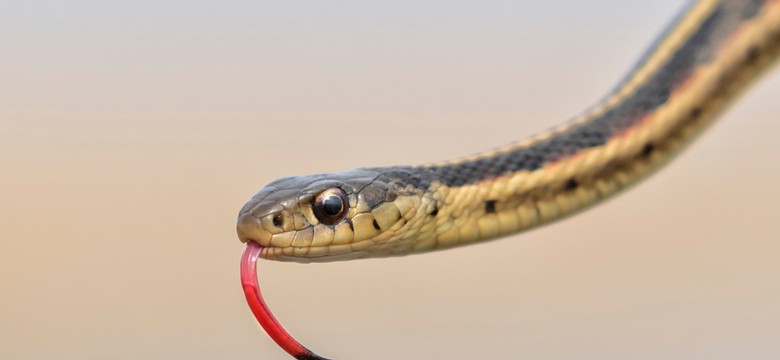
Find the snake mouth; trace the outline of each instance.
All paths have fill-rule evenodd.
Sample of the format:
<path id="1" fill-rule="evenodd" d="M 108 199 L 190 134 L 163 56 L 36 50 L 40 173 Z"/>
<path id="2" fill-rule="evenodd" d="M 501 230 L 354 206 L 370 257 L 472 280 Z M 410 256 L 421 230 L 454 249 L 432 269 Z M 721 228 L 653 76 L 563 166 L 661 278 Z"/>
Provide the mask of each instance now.
<path id="1" fill-rule="evenodd" d="M 257 273 L 257 262 L 263 249 L 263 246 L 254 241 L 248 241 L 246 249 L 241 259 L 240 268 L 242 286 L 249 306 L 257 321 L 266 332 L 282 349 L 295 358 L 299 360 L 329 360 L 315 354 L 302 345 L 297 341 L 287 332 L 273 315 L 267 306 L 260 291 Z"/>
<path id="2" fill-rule="evenodd" d="M 312 262 L 311 259 L 304 256 L 295 256 L 292 254 L 295 248 L 291 247 L 269 246 L 260 244 L 255 240 L 249 238 L 246 242 L 248 247 L 247 252 L 250 246 L 255 246 L 260 248 L 257 254 L 257 259 L 303 263 L 308 263 Z"/>
<path id="3" fill-rule="evenodd" d="M 318 263 L 358 259 L 366 257 L 369 253 L 366 251 L 356 251 L 344 246 L 331 246 L 327 245 L 321 246 L 309 246 L 305 247 L 293 246 L 273 246 L 263 245 L 251 238 L 247 238 L 247 240 L 241 240 L 249 245 L 261 247 L 257 256 L 261 259 L 305 264 L 312 263 Z"/>

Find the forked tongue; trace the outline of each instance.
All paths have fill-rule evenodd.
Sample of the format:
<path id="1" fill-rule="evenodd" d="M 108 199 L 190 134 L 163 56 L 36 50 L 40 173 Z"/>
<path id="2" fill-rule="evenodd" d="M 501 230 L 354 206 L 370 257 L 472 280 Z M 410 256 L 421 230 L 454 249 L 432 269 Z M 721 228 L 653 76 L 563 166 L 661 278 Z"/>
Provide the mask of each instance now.
<path id="1" fill-rule="evenodd" d="M 249 307 L 255 316 L 259 323 L 271 338 L 283 349 L 298 360 L 328 360 L 312 352 L 295 340 L 281 325 L 272 314 L 266 304 L 261 294 L 259 287 L 256 269 L 259 256 L 262 246 L 253 241 L 249 241 L 241 260 L 241 281 Z"/>

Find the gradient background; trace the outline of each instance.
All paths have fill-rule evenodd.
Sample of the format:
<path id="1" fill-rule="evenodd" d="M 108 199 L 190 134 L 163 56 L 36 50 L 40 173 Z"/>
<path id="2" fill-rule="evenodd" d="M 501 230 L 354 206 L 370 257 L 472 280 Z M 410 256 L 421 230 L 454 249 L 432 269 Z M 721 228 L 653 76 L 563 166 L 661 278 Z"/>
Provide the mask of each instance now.
<path id="1" fill-rule="evenodd" d="M 501 145 L 560 123 L 593 103 L 619 80 L 683 4 L 675 1 L 481 1 L 146 1 L 5 1 L 0 14 L 0 359 L 288 359 L 260 330 L 245 304 L 238 277 L 239 258 L 244 248 L 234 235 L 235 216 L 245 200 L 266 183 L 278 177 L 367 166 L 419 163 L 457 157 Z M 422 256 L 314 265 L 261 262 L 261 286 L 278 319 L 303 343 L 323 355 L 343 359 L 774 359 L 780 356 L 780 186 L 780 120 L 780 72 L 761 80 L 712 130 L 660 174 L 614 200 L 569 220 L 504 240 Z"/>

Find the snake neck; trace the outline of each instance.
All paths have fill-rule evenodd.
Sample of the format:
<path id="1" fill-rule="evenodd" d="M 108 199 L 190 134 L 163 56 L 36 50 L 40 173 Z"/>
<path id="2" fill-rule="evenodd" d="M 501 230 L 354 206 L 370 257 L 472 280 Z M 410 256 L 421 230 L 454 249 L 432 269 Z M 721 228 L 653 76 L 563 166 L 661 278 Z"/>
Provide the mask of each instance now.
<path id="1" fill-rule="evenodd" d="M 382 240 L 367 256 L 386 256 L 429 251 L 478 242 L 517 232 L 559 219 L 595 204 L 632 185 L 669 160 L 717 117 L 732 100 L 776 58 L 780 49 L 780 6 L 778 1 L 700 1 L 691 5 L 638 64 L 628 77 L 596 107 L 573 121 L 561 127 L 509 146 L 458 160 L 410 168 L 387 168 L 384 175 L 406 185 L 406 193 L 397 200 L 401 209 L 414 209 L 404 213 L 404 226 Z"/>

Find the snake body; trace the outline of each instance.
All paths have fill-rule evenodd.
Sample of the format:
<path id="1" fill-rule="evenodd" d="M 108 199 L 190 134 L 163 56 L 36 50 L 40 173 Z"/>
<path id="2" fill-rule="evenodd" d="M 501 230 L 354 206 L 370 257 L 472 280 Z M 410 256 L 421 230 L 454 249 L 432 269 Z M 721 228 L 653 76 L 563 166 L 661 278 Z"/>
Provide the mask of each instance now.
<path id="1" fill-rule="evenodd" d="M 376 167 L 337 173 L 285 178 L 272 182 L 253 196 L 240 211 L 237 228 L 240 241 L 257 242 L 263 247 L 259 257 L 285 261 L 316 262 L 412 254 L 470 244 L 511 234 L 559 219 L 603 200 L 633 184 L 666 162 L 686 144 L 710 124 L 734 97 L 773 62 L 780 51 L 780 0 L 742 0 L 720 1 L 701 0 L 690 4 L 623 81 L 600 102 L 582 115 L 562 126 L 511 145 L 457 160 L 417 166 Z"/>

